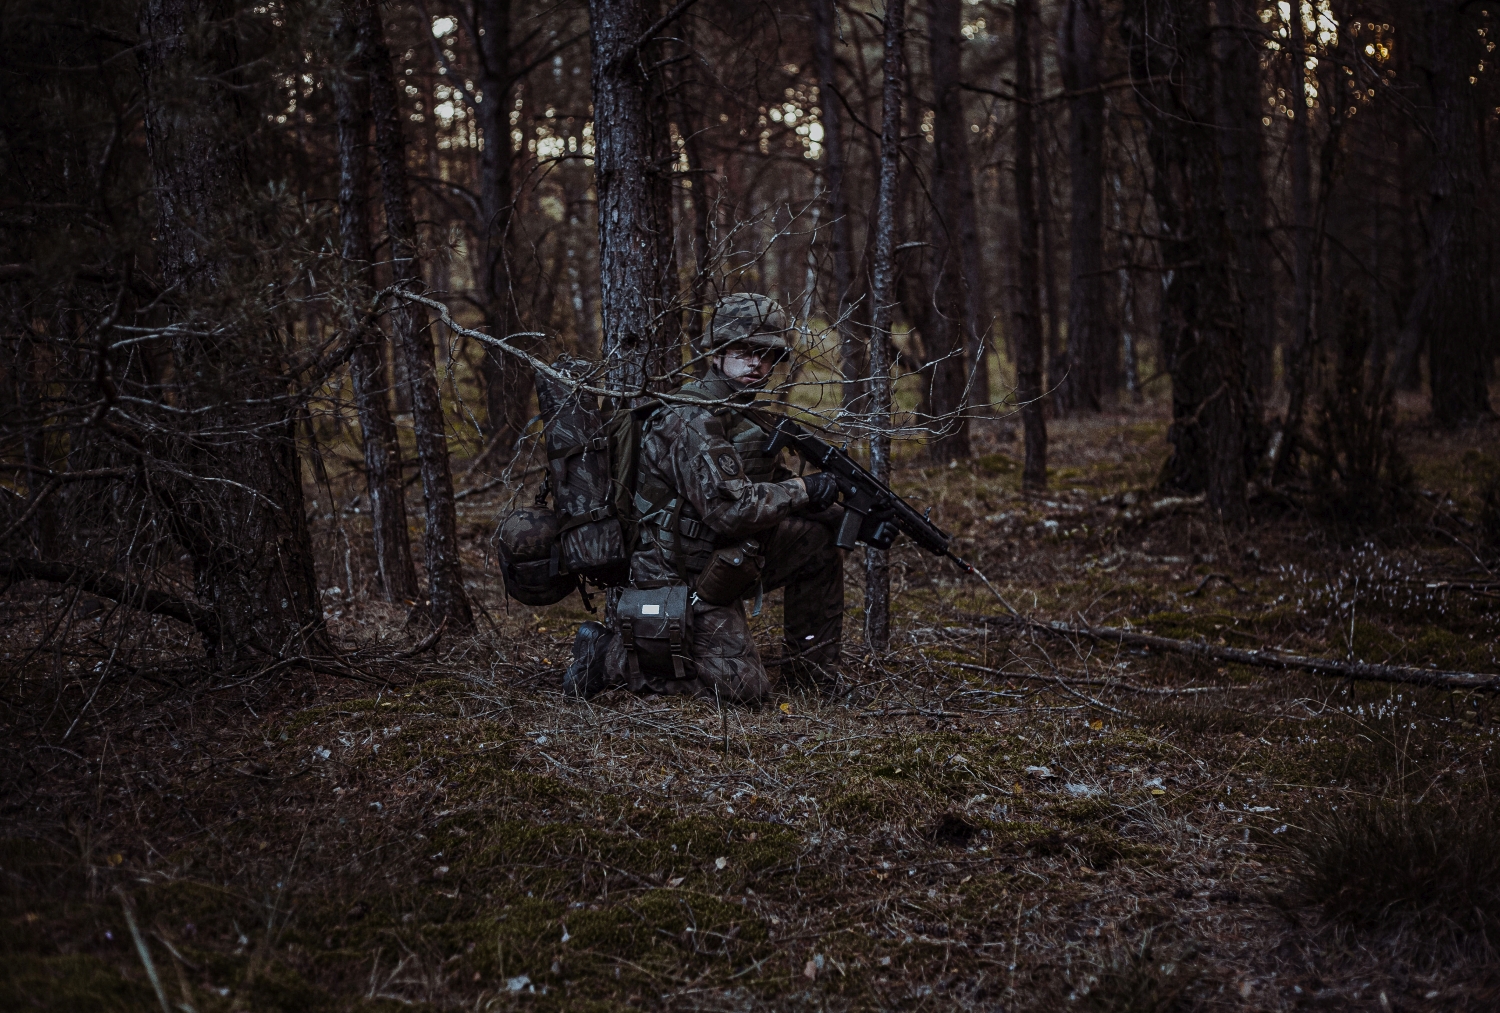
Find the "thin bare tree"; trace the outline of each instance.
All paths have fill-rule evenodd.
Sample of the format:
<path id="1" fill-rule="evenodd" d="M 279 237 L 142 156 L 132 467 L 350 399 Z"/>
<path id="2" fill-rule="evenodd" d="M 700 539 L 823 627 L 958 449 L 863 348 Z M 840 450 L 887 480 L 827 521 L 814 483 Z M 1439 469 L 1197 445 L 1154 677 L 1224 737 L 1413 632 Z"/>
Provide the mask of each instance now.
<path id="1" fill-rule="evenodd" d="M 891 358 L 891 330 L 895 299 L 895 259 L 903 92 L 905 88 L 905 0 L 887 0 L 883 22 L 882 109 L 878 194 L 874 227 L 871 298 L 869 443 L 871 473 L 880 481 L 889 482 L 891 470 L 890 414 L 892 409 Z M 890 579 L 888 551 L 866 547 L 865 630 L 867 646 L 874 652 L 883 652 L 888 647 L 890 620 Z"/>
<path id="2" fill-rule="evenodd" d="M 331 73 L 337 116 L 340 232 L 347 303 L 344 325 L 357 333 L 349 364 L 360 428 L 374 553 L 381 597 L 388 601 L 414 601 L 420 593 L 410 547 L 398 436 L 389 405 L 384 334 L 368 316 L 375 285 L 370 223 L 368 153 L 371 129 L 368 76 L 369 54 L 363 51 L 356 25 L 357 12 L 347 3 L 339 8 L 334 31 L 338 62 Z"/>
<path id="3" fill-rule="evenodd" d="M 434 342 L 424 306 L 397 298 L 391 308 L 392 331 L 397 350 L 405 364 L 411 391 L 413 425 L 426 512 L 424 543 L 429 612 L 435 624 L 446 620 L 459 629 L 473 626 L 471 606 L 462 580 L 453 485 L 441 393 L 436 374 Z M 406 149 L 393 71 L 377 0 L 361 0 L 358 26 L 362 44 L 369 57 L 369 77 L 392 278 L 396 287 L 416 291 L 423 287 L 407 177 Z"/>
<path id="4" fill-rule="evenodd" d="M 1011 312 L 1016 358 L 1016 396 L 1020 402 L 1024 436 L 1023 489 L 1041 490 L 1047 486 L 1047 436 L 1043 398 L 1044 355 L 1039 272 L 1039 228 L 1034 170 L 1036 160 L 1035 115 L 1031 34 L 1036 14 L 1035 0 L 1017 0 L 1013 16 L 1016 87 L 1015 141 L 1013 178 L 1016 209 L 1017 233 L 1015 244 Z"/>

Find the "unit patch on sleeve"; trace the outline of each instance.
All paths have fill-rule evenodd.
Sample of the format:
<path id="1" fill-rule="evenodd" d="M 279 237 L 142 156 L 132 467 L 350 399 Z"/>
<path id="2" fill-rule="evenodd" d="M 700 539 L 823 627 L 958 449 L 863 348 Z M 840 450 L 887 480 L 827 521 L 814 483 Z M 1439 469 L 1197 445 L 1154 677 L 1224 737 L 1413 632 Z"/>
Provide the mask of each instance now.
<path id="1" fill-rule="evenodd" d="M 727 477 L 737 477 L 740 473 L 740 468 L 737 456 L 733 452 L 725 450 L 719 453 L 716 458 L 717 465 L 722 473 Z"/>

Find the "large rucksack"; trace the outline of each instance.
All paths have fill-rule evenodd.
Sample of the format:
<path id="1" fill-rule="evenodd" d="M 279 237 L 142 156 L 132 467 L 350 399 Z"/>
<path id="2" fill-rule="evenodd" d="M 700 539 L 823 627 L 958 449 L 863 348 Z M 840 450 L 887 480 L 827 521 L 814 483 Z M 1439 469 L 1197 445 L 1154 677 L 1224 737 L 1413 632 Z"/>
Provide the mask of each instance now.
<path id="1" fill-rule="evenodd" d="M 583 591 L 582 580 L 604 587 L 628 584 L 630 554 L 634 550 L 638 520 L 634 500 L 637 453 L 642 423 L 660 404 L 614 410 L 602 410 L 595 395 L 579 391 L 575 386 L 538 373 L 535 378 L 547 463 L 547 475 L 541 500 L 550 492 L 557 521 L 557 537 L 546 576 L 559 588 L 556 578 L 572 575 Z M 552 363 L 553 370 L 575 382 L 588 383 L 599 374 L 599 364 L 564 354 Z M 535 596 L 539 589 L 519 584 L 512 590 L 507 569 L 507 590 L 520 601 Z"/>

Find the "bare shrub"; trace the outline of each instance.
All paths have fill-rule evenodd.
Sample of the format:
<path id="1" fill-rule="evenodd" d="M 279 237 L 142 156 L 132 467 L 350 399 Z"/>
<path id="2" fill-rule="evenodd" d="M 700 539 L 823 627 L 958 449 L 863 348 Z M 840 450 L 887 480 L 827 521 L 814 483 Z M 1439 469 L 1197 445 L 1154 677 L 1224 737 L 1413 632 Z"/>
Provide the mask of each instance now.
<path id="1" fill-rule="evenodd" d="M 1408 503 L 1414 477 L 1398 445 L 1393 392 L 1386 387 L 1384 358 L 1377 356 L 1367 366 L 1373 333 L 1368 308 L 1359 294 L 1351 292 L 1345 301 L 1342 324 L 1335 345 L 1333 375 L 1321 394 L 1309 442 L 1311 483 L 1317 512 L 1336 526 L 1357 529 L 1387 523 Z"/>

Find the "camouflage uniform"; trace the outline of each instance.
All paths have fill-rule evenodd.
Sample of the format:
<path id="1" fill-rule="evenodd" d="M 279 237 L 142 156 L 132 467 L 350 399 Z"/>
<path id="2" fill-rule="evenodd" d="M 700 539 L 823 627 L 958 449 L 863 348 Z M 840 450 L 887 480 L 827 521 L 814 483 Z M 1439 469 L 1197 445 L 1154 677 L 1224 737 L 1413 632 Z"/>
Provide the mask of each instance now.
<path id="1" fill-rule="evenodd" d="M 770 437 L 731 405 L 749 403 L 755 394 L 715 372 L 680 389 L 681 396 L 728 403 L 720 407 L 670 406 L 654 414 L 643 432 L 638 459 L 637 506 L 643 514 L 638 551 L 632 556 L 630 578 L 640 588 L 677 583 L 702 571 L 712 550 L 755 538 L 766 561 L 759 585 L 764 593 L 784 586 L 785 657 L 796 675 L 826 676 L 839 655 L 843 613 L 842 556 L 833 544 L 838 508 L 807 516 L 807 494 L 802 484 L 762 450 Z M 621 637 L 610 637 L 604 666 L 610 684 L 630 683 L 632 690 L 668 693 L 693 693 L 749 702 L 767 695 L 771 685 L 750 633 L 743 602 L 721 607 L 694 601 L 694 676 L 683 680 L 645 674 L 631 677 Z"/>

